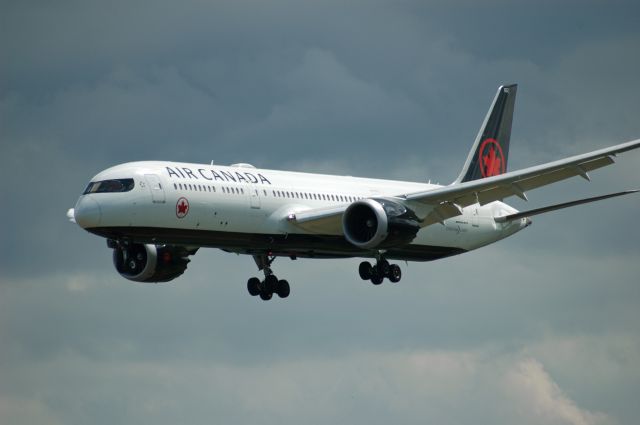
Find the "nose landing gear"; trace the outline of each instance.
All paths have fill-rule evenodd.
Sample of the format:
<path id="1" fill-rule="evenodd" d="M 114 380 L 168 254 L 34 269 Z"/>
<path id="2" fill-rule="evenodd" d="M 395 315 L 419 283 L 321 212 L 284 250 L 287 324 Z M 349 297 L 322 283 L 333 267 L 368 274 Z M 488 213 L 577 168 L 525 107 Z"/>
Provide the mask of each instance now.
<path id="1" fill-rule="evenodd" d="M 247 287 L 248 291 L 251 296 L 259 296 L 262 300 L 266 301 L 270 300 L 276 293 L 280 298 L 287 298 L 290 293 L 290 287 L 288 281 L 284 280 L 280 280 L 274 275 L 270 265 L 275 260 L 275 256 L 270 258 L 266 255 L 254 256 L 254 259 L 260 270 L 263 270 L 265 277 L 262 281 L 259 278 L 255 277 L 250 278 L 247 283 Z"/>
<path id="2" fill-rule="evenodd" d="M 395 264 L 391 264 L 385 259 L 381 257 L 377 261 L 375 265 L 372 265 L 366 261 L 359 264 L 359 274 L 362 280 L 370 280 L 375 285 L 379 285 L 383 282 L 384 278 L 388 278 L 391 282 L 396 283 L 401 280 L 402 274 L 400 267 Z"/>

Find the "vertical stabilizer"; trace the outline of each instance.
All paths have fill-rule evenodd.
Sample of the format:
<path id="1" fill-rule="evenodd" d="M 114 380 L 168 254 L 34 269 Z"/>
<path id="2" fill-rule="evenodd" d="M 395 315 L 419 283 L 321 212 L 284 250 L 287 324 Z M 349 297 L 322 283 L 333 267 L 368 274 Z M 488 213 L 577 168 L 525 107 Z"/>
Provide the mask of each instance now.
<path id="1" fill-rule="evenodd" d="M 508 153 L 517 85 L 513 84 L 499 87 L 490 109 L 482 125 L 462 170 L 459 176 L 454 183 L 460 183 L 489 177 L 505 173 L 507 169 Z"/>

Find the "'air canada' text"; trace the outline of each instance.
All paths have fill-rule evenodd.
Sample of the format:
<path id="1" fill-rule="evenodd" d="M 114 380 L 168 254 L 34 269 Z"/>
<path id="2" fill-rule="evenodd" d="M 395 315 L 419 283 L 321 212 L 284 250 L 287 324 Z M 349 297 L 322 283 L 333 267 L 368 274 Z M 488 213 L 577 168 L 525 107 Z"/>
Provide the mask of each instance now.
<path id="1" fill-rule="evenodd" d="M 242 172 L 234 171 L 226 171 L 219 169 L 217 171 L 212 169 L 199 168 L 195 172 L 186 167 L 165 167 L 170 178 L 177 177 L 175 178 L 192 179 L 198 180 L 201 179 L 212 181 L 217 180 L 223 182 L 228 182 L 262 184 L 267 184 L 271 185 L 271 182 L 263 175 L 259 173 Z"/>

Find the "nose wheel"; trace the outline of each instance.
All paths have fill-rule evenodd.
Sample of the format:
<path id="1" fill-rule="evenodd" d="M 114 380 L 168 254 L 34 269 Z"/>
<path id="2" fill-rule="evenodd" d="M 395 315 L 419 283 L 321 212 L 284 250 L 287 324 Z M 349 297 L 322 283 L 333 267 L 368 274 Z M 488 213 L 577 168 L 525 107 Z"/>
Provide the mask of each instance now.
<path id="1" fill-rule="evenodd" d="M 274 294 L 275 294 L 282 298 L 287 298 L 290 294 L 290 286 L 287 280 L 280 280 L 274 275 L 270 265 L 275 259 L 275 257 L 270 257 L 266 256 L 253 256 L 259 269 L 263 271 L 265 276 L 263 281 L 256 277 L 250 278 L 247 283 L 247 287 L 248 291 L 251 296 L 258 296 L 265 301 L 271 300 Z"/>
<path id="2" fill-rule="evenodd" d="M 359 274 L 362 280 L 370 280 L 375 285 L 380 285 L 386 277 L 392 282 L 396 283 L 400 281 L 402 276 L 401 268 L 395 264 L 390 264 L 385 258 L 381 258 L 373 265 L 366 261 L 359 264 Z"/>

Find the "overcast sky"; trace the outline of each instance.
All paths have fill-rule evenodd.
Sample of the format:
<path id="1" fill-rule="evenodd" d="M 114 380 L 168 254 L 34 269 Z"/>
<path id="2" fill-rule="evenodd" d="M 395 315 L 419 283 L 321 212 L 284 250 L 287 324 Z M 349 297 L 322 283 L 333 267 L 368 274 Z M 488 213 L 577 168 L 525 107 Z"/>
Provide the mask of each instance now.
<path id="1" fill-rule="evenodd" d="M 156 159 L 225 164 L 248 161 L 259 167 L 448 183 L 456 177 L 499 83 L 519 83 L 509 162 L 511 170 L 640 138 L 640 4 L 636 1 L 165 1 L 1 1 L 0 6 L 0 327 L 0 424 L 325 424 L 329 423 L 404 424 L 635 424 L 640 414 L 640 228 L 640 196 L 629 196 L 536 217 L 532 227 L 491 247 L 436 262 L 403 264 L 403 282 L 375 287 L 357 277 L 358 260 L 276 260 L 275 272 L 293 285 L 291 298 L 265 303 L 246 294 L 246 279 L 257 274 L 252 258 L 201 249 L 181 278 L 164 285 L 130 283 L 115 272 L 105 241 L 67 222 L 65 215 L 92 176 L 115 163 Z M 619 155 L 618 164 L 592 173 L 592 184 L 579 178 L 529 193 L 530 203 L 509 200 L 519 210 L 640 186 L 640 151 Z"/>

